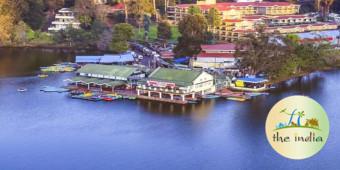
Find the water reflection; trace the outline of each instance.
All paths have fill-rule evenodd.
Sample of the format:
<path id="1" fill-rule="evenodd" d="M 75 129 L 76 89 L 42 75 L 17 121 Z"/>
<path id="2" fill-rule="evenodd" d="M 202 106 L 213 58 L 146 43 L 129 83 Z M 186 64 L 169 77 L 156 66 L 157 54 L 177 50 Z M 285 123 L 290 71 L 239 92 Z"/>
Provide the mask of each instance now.
<path id="1" fill-rule="evenodd" d="M 138 107 L 142 108 L 144 111 L 150 113 L 160 115 L 177 116 L 190 115 L 194 115 L 198 117 L 206 117 L 207 113 L 211 112 L 211 111 L 214 106 L 216 101 L 214 100 L 204 100 L 198 104 L 192 104 L 184 105 L 176 104 L 161 102 L 142 100 L 138 100 L 137 103 Z"/>
<path id="2" fill-rule="evenodd" d="M 37 71 L 38 71 L 41 66 L 49 66 L 58 63 L 67 61 L 74 62 L 74 54 L 69 52 L 51 50 L 47 50 L 27 48 L 0 48 L 0 77 L 9 76 L 16 76 L 33 75 Z"/>
<path id="3" fill-rule="evenodd" d="M 210 100 L 205 100 L 198 104 L 182 105 L 137 100 L 133 101 L 122 100 L 111 102 L 92 102 L 69 99 L 66 94 L 43 93 L 38 90 L 44 85 L 61 86 L 65 78 L 73 77 L 74 73 L 52 74 L 47 79 L 40 79 L 35 76 L 9 77 L 13 75 L 24 75 L 31 74 L 38 70 L 40 66 L 50 65 L 59 62 L 73 60 L 73 55 L 58 52 L 54 54 L 49 51 L 4 51 L 0 51 L 0 75 L 7 78 L 0 78 L 0 158 L 0 169 L 71 169 L 127 169 L 227 169 L 277 169 L 312 169 L 316 167 L 320 169 L 336 169 L 338 164 L 337 157 L 339 146 L 335 141 L 339 141 L 339 119 L 337 115 L 340 98 L 337 94 L 340 89 L 340 71 L 321 72 L 298 78 L 283 84 L 268 96 L 262 96 L 246 102 L 229 101 L 224 99 Z M 273 151 L 266 140 L 264 129 L 267 113 L 276 102 L 286 97 L 295 94 L 302 94 L 310 96 L 321 103 L 328 113 L 332 131 L 328 142 L 323 151 L 311 159 L 304 161 L 292 161 L 282 158 Z M 23 85 L 30 90 L 26 93 L 17 93 L 16 89 Z M 55 167 L 50 165 L 60 165 Z"/>

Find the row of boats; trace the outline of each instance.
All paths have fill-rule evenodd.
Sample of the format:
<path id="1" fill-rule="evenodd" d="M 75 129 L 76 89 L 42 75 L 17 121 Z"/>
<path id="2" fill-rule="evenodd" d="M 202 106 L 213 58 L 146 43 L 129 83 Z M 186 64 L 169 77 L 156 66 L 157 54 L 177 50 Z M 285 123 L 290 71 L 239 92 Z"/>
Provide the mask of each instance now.
<path id="1" fill-rule="evenodd" d="M 213 94 L 209 94 L 201 96 L 202 99 L 209 99 L 220 98 L 224 98 L 228 100 L 239 101 L 244 101 L 249 100 L 254 97 L 265 95 L 266 95 L 270 94 L 266 92 L 237 92 L 231 91 L 227 89 L 223 89 Z"/>
<path id="2" fill-rule="evenodd" d="M 65 63 L 55 64 L 52 66 L 44 67 L 40 67 L 41 72 L 72 72 L 79 68 L 79 65 L 75 63 L 71 63 L 67 62 Z"/>
<path id="3" fill-rule="evenodd" d="M 114 93 L 105 94 L 101 93 L 92 92 L 88 91 L 84 91 L 74 90 L 70 92 L 69 96 L 74 99 L 79 99 L 91 101 L 105 101 L 109 102 L 111 101 L 123 99 L 134 100 L 137 98 L 133 96 L 125 96 Z"/>

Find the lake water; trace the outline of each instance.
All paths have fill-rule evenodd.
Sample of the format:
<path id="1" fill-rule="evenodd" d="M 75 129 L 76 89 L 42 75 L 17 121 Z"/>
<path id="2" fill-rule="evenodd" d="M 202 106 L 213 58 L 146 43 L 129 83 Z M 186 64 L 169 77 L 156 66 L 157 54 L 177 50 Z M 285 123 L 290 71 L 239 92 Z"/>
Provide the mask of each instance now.
<path id="1" fill-rule="evenodd" d="M 17 169 L 33 170 L 62 169 L 190 169 L 339 169 L 340 144 L 336 144 L 340 141 L 340 117 L 338 116 L 340 100 L 340 71 L 319 72 L 287 83 L 269 96 L 263 96 L 244 103 L 222 100 L 208 100 L 196 105 L 182 106 L 144 101 L 115 101 L 110 103 L 100 102 L 93 102 L 71 99 L 65 94 L 44 93 L 39 91 L 42 86 L 49 85 L 56 86 L 64 84 L 63 80 L 74 75 L 72 73 L 54 74 L 45 79 L 40 79 L 35 76 L 40 66 L 45 66 L 64 61 L 73 61 L 73 54 L 36 50 L 0 49 L 0 169 L 8 170 Z M 308 95 L 323 105 L 328 114 L 331 126 L 328 140 L 324 148 L 314 157 L 300 161 L 289 160 L 278 155 L 267 142 L 264 129 L 266 116 L 272 106 L 278 101 L 288 96 L 297 94 Z M 23 93 L 17 93 L 16 88 L 27 87 L 29 92 Z"/>

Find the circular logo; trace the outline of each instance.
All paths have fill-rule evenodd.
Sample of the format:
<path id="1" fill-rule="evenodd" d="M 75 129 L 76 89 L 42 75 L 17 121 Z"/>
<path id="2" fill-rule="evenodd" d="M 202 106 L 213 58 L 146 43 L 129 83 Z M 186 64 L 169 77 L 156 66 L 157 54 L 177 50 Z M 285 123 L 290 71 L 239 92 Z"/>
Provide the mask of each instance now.
<path id="1" fill-rule="evenodd" d="M 284 157 L 292 159 L 305 159 L 314 155 L 320 151 L 326 143 L 329 133 L 329 123 L 327 115 L 321 105 L 311 98 L 304 96 L 292 96 L 284 99 L 275 104 L 269 113 L 266 122 L 266 131 L 267 139 L 274 150 Z"/>

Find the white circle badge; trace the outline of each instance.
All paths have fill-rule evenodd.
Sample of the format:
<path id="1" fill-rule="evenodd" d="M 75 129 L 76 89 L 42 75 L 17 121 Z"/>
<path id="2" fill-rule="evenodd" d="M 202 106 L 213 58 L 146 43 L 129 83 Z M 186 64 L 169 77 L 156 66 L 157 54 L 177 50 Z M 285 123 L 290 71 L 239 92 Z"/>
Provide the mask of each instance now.
<path id="1" fill-rule="evenodd" d="M 292 96 L 284 99 L 275 104 L 269 113 L 266 122 L 266 133 L 267 139 L 274 150 L 284 157 L 292 159 L 305 159 L 314 155 L 320 151 L 326 143 L 329 133 L 329 123 L 327 115 L 321 105 L 311 98 L 304 96 Z"/>

